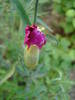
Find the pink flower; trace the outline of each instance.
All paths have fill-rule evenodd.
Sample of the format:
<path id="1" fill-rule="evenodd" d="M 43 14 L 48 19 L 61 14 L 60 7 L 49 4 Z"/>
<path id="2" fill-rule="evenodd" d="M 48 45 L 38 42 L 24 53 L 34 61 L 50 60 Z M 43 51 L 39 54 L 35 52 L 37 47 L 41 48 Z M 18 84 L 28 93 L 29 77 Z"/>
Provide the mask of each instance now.
<path id="1" fill-rule="evenodd" d="M 28 26 L 25 28 L 25 32 L 24 45 L 25 43 L 28 47 L 28 49 L 31 45 L 35 45 L 39 47 L 40 50 L 44 44 L 45 46 L 46 42 L 46 38 L 44 34 L 42 33 L 44 32 L 40 32 L 40 31 L 37 27 L 36 25 L 31 25 L 33 26 Z"/>

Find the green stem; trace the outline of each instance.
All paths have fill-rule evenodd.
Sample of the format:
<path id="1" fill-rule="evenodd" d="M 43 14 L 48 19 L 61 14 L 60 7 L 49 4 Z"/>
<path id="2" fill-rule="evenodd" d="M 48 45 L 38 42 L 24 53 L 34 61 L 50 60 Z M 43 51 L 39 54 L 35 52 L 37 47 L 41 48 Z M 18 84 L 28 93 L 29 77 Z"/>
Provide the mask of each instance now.
<path id="1" fill-rule="evenodd" d="M 38 1 L 40 0 L 36 0 L 35 7 L 34 18 L 34 24 L 36 24 L 37 13 L 38 5 Z"/>

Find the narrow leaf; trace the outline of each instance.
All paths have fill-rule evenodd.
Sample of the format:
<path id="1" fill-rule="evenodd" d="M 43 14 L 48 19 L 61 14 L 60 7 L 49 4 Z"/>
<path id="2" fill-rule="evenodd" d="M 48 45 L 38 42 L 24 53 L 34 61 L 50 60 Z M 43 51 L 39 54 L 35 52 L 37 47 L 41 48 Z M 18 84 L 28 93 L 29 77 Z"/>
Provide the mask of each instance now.
<path id="1" fill-rule="evenodd" d="M 15 67 L 13 66 L 9 73 L 1 80 L 0 81 L 0 85 L 1 85 L 5 82 L 13 75 L 15 71 Z"/>
<path id="2" fill-rule="evenodd" d="M 20 16 L 21 16 L 24 23 L 25 25 L 29 24 L 27 25 L 31 25 L 31 23 L 27 14 L 25 10 L 19 0 L 12 0 L 12 2 L 16 5 L 17 9 L 20 14 Z"/>

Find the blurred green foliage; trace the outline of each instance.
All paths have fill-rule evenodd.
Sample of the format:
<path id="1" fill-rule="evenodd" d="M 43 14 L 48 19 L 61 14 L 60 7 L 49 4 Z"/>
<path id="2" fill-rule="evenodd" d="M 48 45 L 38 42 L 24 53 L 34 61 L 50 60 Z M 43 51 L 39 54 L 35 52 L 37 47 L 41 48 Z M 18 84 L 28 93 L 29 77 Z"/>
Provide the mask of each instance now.
<path id="1" fill-rule="evenodd" d="M 53 0 L 53 6 L 54 10 L 58 12 L 60 16 L 61 14 L 62 18 L 62 21 L 60 22 L 60 26 L 64 29 L 65 33 L 69 34 L 70 33 L 74 32 L 75 30 L 75 0 Z"/>
<path id="2" fill-rule="evenodd" d="M 72 85 L 74 84 L 70 79 L 70 72 L 72 67 L 74 67 L 74 64 L 71 62 L 75 61 L 75 46 L 74 38 L 75 40 L 75 35 L 72 36 L 74 37 L 68 38 L 70 37 L 65 38 L 58 35 L 56 35 L 57 40 L 58 38 L 59 43 L 58 45 L 52 44 L 51 38 L 48 38 L 48 41 L 41 51 L 40 56 L 39 64 L 36 68 L 35 70 L 31 71 L 28 69 L 26 67 L 24 63 L 24 34 L 24 25 L 23 21 L 24 21 L 22 14 L 24 13 L 18 13 L 14 3 L 14 5 L 9 1 L 11 0 L 3 0 L 5 1 L 0 1 L 0 100 L 5 100 L 3 99 L 10 100 L 70 100 L 70 99 L 69 95 L 68 95 Z M 25 2 L 26 5 L 26 1 L 24 1 L 23 2 L 20 0 L 23 4 L 24 6 L 24 2 Z M 26 10 L 27 11 L 26 14 L 30 13 L 30 10 L 29 12 Z M 2 83 L 2 80 L 4 80 L 4 83 Z M 23 9 L 25 10 L 27 8 Z M 49 28 L 47 27 L 46 27 L 47 29 Z"/>

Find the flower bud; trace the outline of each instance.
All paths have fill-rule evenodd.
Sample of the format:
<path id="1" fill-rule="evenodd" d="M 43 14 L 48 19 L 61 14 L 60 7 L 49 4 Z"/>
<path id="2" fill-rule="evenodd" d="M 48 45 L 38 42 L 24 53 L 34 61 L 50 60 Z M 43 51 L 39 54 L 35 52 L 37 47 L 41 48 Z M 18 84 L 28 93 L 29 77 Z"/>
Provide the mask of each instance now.
<path id="1" fill-rule="evenodd" d="M 39 48 L 35 45 L 31 45 L 30 48 L 28 48 L 26 47 L 24 51 L 24 56 L 25 64 L 28 68 L 32 69 L 36 69 L 35 68 L 38 63 L 39 59 Z"/>
<path id="2" fill-rule="evenodd" d="M 38 64 L 39 58 L 39 52 L 42 47 L 46 44 L 46 37 L 43 32 L 42 32 L 38 29 L 37 25 L 30 25 L 32 26 L 27 25 L 25 29 L 25 34 L 24 41 L 24 45 L 28 47 L 26 49 L 25 47 L 24 53 L 24 57 L 26 66 L 32 69 L 34 69 L 37 64 Z"/>

